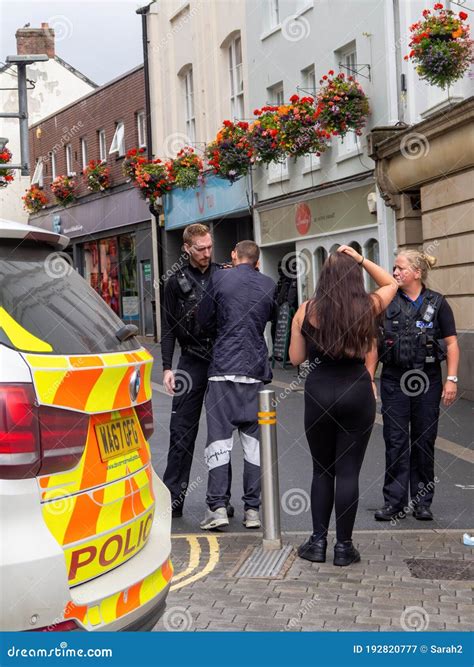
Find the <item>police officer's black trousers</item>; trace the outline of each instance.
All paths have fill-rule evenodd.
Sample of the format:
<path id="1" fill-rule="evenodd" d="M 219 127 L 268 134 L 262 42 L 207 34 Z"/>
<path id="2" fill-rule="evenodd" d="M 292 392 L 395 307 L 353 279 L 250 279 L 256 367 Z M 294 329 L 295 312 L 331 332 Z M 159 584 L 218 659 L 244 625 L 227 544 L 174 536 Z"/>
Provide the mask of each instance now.
<path id="1" fill-rule="evenodd" d="M 430 377 L 423 373 L 419 383 L 414 381 L 416 371 L 409 371 L 404 379 L 382 375 L 381 384 L 381 392 L 383 423 L 383 432 L 386 449 L 386 470 L 383 491 L 385 502 L 398 509 L 408 507 L 409 493 L 411 498 L 410 506 L 430 506 L 433 498 L 434 490 L 434 447 L 437 434 L 442 388 L 441 374 Z"/>
<path id="2" fill-rule="evenodd" d="M 198 433 L 201 412 L 208 381 L 207 379 L 209 362 L 187 354 L 181 354 L 175 374 L 175 393 L 173 397 L 170 424 L 170 439 L 167 466 L 163 477 L 163 481 L 171 493 L 172 509 L 177 510 L 182 509 L 188 488 L 196 438 Z M 207 470 L 203 458 L 199 460 L 202 466 L 201 476 L 203 480 L 207 478 Z M 229 488 L 226 498 L 226 505 L 230 498 L 231 468 L 229 463 Z"/>

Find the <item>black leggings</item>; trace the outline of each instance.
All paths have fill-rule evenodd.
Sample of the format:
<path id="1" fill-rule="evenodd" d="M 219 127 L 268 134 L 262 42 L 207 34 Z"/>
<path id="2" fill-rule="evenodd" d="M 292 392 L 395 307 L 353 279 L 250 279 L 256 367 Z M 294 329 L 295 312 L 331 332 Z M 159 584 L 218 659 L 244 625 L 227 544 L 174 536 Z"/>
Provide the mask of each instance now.
<path id="1" fill-rule="evenodd" d="M 311 505 L 314 535 L 319 539 L 326 537 L 333 508 L 335 504 L 337 541 L 351 540 L 359 499 L 358 478 L 375 418 L 375 400 L 369 375 L 364 364 L 355 362 L 320 363 L 309 375 L 305 387 L 305 430 L 313 461 L 313 477 L 311 491 Z"/>

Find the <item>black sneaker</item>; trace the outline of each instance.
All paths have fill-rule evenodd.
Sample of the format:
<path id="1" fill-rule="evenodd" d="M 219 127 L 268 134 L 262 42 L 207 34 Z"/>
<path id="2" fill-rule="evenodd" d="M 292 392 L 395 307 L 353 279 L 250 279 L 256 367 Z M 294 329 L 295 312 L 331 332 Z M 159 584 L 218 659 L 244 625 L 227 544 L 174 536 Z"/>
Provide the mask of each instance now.
<path id="1" fill-rule="evenodd" d="M 428 521 L 433 520 L 433 514 L 428 506 L 416 506 L 413 510 L 413 515 L 415 519 L 419 520 Z"/>
<path id="2" fill-rule="evenodd" d="M 314 562 L 319 562 L 324 563 L 326 559 L 327 539 L 323 538 L 316 540 L 312 534 L 309 539 L 299 547 L 297 552 L 299 557 Z"/>
<path id="3" fill-rule="evenodd" d="M 403 508 L 397 508 L 387 503 L 383 507 L 379 509 L 375 512 L 374 517 L 377 521 L 390 521 L 396 518 L 401 519 L 405 519 L 406 515 Z"/>
<path id="4" fill-rule="evenodd" d="M 183 515 L 183 510 L 180 506 L 179 508 L 173 508 L 172 511 L 172 518 L 181 518 Z"/>
<path id="5" fill-rule="evenodd" d="M 348 566 L 352 564 L 360 561 L 360 554 L 358 550 L 354 547 L 352 541 L 351 540 L 347 541 L 341 542 L 336 542 L 334 549 L 334 559 L 333 564 L 336 566 Z"/>
<path id="6" fill-rule="evenodd" d="M 231 519 L 234 515 L 235 511 L 233 506 L 230 503 L 226 505 L 227 516 Z"/>

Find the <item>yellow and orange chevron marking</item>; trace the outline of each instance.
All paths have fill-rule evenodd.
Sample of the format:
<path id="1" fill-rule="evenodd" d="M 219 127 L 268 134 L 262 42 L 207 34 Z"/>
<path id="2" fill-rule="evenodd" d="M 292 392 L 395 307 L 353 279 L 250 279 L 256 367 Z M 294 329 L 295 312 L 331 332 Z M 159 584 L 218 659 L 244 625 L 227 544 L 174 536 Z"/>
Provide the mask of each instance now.
<path id="1" fill-rule="evenodd" d="M 39 404 L 61 407 L 88 413 L 104 412 L 129 407 L 131 403 L 129 392 L 130 377 L 136 368 L 141 368 L 142 380 L 136 403 L 143 403 L 151 398 L 151 374 L 153 358 L 149 352 L 143 348 L 135 352 L 77 356 L 63 356 L 32 354 L 23 354 L 30 367 Z"/>
<path id="2" fill-rule="evenodd" d="M 90 630 L 103 624 L 110 623 L 133 611 L 151 600 L 162 592 L 170 582 L 173 574 L 173 567 L 171 561 L 167 560 L 160 568 L 142 580 L 133 585 L 129 589 L 105 598 L 93 606 L 75 605 L 72 601 L 68 603 L 63 614 L 65 620 L 73 619 L 77 620 Z"/>

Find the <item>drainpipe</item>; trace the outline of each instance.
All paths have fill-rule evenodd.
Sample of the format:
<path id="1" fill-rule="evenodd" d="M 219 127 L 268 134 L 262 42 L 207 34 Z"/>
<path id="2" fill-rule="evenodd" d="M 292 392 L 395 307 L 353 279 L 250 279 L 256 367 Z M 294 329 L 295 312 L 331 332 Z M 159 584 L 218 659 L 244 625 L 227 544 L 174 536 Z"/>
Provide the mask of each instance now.
<path id="1" fill-rule="evenodd" d="M 154 281 L 153 285 L 155 306 L 154 311 L 156 332 L 155 341 L 159 340 L 161 329 L 161 311 L 163 300 L 163 290 L 160 278 L 161 272 L 161 267 L 163 267 L 163 242 L 162 235 L 163 231 L 159 223 L 160 211 L 157 211 L 150 205 L 152 236 L 152 256 Z M 145 105 L 147 148 L 147 156 L 148 160 L 153 159 L 153 141 L 151 115 L 150 77 L 149 70 L 148 32 L 147 17 L 149 13 L 149 9 L 155 0 L 148 5 L 137 9 L 136 13 L 141 16 L 142 22 L 142 34 L 144 69 L 145 97 Z"/>

